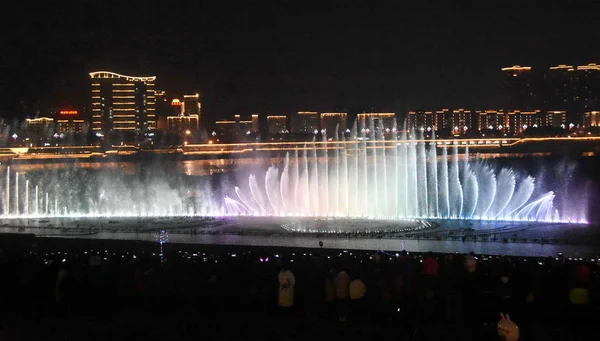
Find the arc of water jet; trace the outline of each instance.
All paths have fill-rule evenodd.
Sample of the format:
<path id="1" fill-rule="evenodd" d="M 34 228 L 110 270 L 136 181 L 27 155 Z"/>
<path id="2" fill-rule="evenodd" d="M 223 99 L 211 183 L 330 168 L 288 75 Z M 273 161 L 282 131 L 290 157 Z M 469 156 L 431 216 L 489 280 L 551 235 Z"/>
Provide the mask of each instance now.
<path id="1" fill-rule="evenodd" d="M 535 184 L 535 180 L 531 176 L 527 176 L 526 178 L 519 183 L 519 187 L 515 191 L 511 200 L 505 209 L 506 213 L 503 217 L 510 217 L 514 215 L 520 208 L 527 204 L 533 192 Z"/>
<path id="2" fill-rule="evenodd" d="M 274 166 L 270 166 L 267 171 L 265 175 L 265 189 L 267 196 L 268 200 L 270 203 L 274 213 L 277 216 L 281 214 L 281 209 L 279 205 L 280 199 L 278 197 L 279 187 L 277 183 L 278 182 L 279 172 L 278 168 Z"/>
<path id="3" fill-rule="evenodd" d="M 246 201 L 242 194 L 242 192 L 238 186 L 234 187 L 234 190 L 239 199 L 249 210 L 251 214 L 258 214 L 258 211 Z"/>
<path id="4" fill-rule="evenodd" d="M 502 215 L 504 211 L 511 201 L 514 194 L 516 184 L 514 174 L 512 169 L 502 169 L 497 177 L 498 181 L 497 185 L 500 185 L 503 193 L 508 193 L 507 197 L 504 202 L 505 203 L 500 203 L 493 217 L 493 220 L 503 216 Z M 497 204 L 500 201 L 496 201 Z M 508 181 L 508 183 L 504 182 Z M 499 198 L 496 199 L 499 200 Z"/>
<path id="5" fill-rule="evenodd" d="M 252 197 L 258 206 L 263 215 L 267 213 L 265 209 L 262 194 L 257 183 L 256 177 L 254 175 L 250 175 L 249 180 L 249 186 Z"/>

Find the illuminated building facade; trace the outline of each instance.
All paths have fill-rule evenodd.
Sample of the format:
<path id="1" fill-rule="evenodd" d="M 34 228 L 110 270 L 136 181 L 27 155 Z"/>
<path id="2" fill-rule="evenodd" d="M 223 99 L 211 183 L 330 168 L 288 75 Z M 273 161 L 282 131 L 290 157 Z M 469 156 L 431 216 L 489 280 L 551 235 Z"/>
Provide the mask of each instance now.
<path id="1" fill-rule="evenodd" d="M 315 131 L 320 131 L 320 116 L 318 112 L 299 112 L 292 117 L 291 132 L 294 134 L 301 134 L 306 135 L 315 133 Z"/>
<path id="2" fill-rule="evenodd" d="M 600 110 L 600 65 L 593 64 L 579 66 L 573 71 L 575 74 L 575 85 L 576 93 L 573 99 L 574 114 L 569 117 L 569 123 L 580 124 L 585 113 Z"/>
<path id="3" fill-rule="evenodd" d="M 106 71 L 90 72 L 91 90 L 92 128 L 95 132 L 100 134 L 123 133 L 136 133 L 156 130 L 156 115 L 155 76 L 142 77 L 128 76 Z"/>
<path id="4" fill-rule="evenodd" d="M 167 116 L 167 130 L 169 133 L 184 134 L 192 134 L 197 132 L 199 128 L 199 116 L 194 114 L 195 115 L 185 115 L 171 116 Z"/>
<path id="5" fill-rule="evenodd" d="M 270 135 L 274 135 L 290 133 L 287 127 L 287 116 L 283 115 L 274 115 L 270 116 L 267 116 L 267 126 L 268 134 Z"/>
<path id="6" fill-rule="evenodd" d="M 451 130 L 451 134 L 455 136 L 459 135 L 463 135 L 478 130 L 477 120 L 476 113 L 470 110 L 466 110 L 462 109 L 451 110 L 453 111 L 448 115 L 449 119 L 447 125 Z"/>
<path id="7" fill-rule="evenodd" d="M 515 65 L 516 66 L 506 67 L 501 69 L 504 74 L 503 86 L 504 102 L 505 108 L 509 110 L 519 110 L 530 111 L 537 107 L 538 93 L 536 87 L 536 83 L 532 74 L 531 67 Z"/>
<path id="8" fill-rule="evenodd" d="M 252 132 L 254 133 L 258 133 L 260 129 L 259 116 L 258 114 L 252 114 L 251 116 L 252 128 Z"/>
<path id="9" fill-rule="evenodd" d="M 182 114 L 187 115 L 196 115 L 200 116 L 201 114 L 201 104 L 199 101 L 199 94 L 195 94 L 191 95 L 184 95 L 183 98 L 183 103 Z"/>
<path id="10" fill-rule="evenodd" d="M 559 65 L 550 67 L 544 75 L 542 91 L 542 98 L 544 109 L 561 110 L 567 111 L 573 109 L 572 104 L 572 100 L 576 93 L 574 86 L 576 80 L 574 70 L 576 69 L 571 65 L 561 64 Z"/>
<path id="11" fill-rule="evenodd" d="M 43 145 L 43 143 L 51 138 L 54 133 L 55 128 L 54 126 L 55 122 L 53 118 L 47 117 L 38 117 L 40 118 L 26 119 L 25 135 L 29 138 L 31 144 L 36 145 Z"/>
<path id="12" fill-rule="evenodd" d="M 428 130 L 430 131 L 434 129 L 435 123 L 435 116 L 432 111 L 424 111 L 421 110 L 417 111 L 412 111 L 408 113 L 407 120 L 407 129 L 412 130 L 418 131 L 422 130 L 423 131 Z"/>
<path id="13" fill-rule="evenodd" d="M 394 127 L 395 113 L 362 113 L 357 115 L 357 122 L 359 128 L 366 127 L 370 127 L 371 121 L 376 132 L 379 128 L 379 124 L 381 123 L 383 127 L 384 131 L 390 132 Z"/>
<path id="14" fill-rule="evenodd" d="M 505 131 L 511 135 L 516 135 L 521 134 L 530 127 L 536 127 L 544 125 L 545 120 L 542 116 L 540 110 L 530 111 L 520 111 L 516 110 L 507 112 L 505 116 L 506 127 Z"/>
<path id="15" fill-rule="evenodd" d="M 258 115 L 252 115 L 250 120 L 243 120 L 239 114 L 234 115 L 234 120 L 221 120 L 215 122 L 216 132 L 220 139 L 224 141 L 230 141 L 235 142 L 246 141 L 252 138 L 255 133 L 258 133 Z"/>
<path id="16" fill-rule="evenodd" d="M 253 127 L 254 123 L 253 120 L 243 120 L 241 119 L 241 115 L 237 114 L 234 117 L 235 125 L 234 132 L 235 136 L 233 137 L 237 140 L 244 140 L 246 136 L 248 136 L 257 131 L 255 131 Z"/>
<path id="17" fill-rule="evenodd" d="M 504 112 L 501 110 L 487 110 L 483 111 L 477 111 L 478 121 L 478 127 L 480 131 L 484 131 L 488 130 L 495 131 L 502 131 L 507 127 L 506 118 Z"/>
<path id="18" fill-rule="evenodd" d="M 567 112 L 564 110 L 555 110 L 553 111 L 547 111 L 545 116 L 544 125 L 546 126 L 558 128 L 558 127 L 562 127 L 562 128 L 566 127 L 567 123 Z"/>
<path id="19" fill-rule="evenodd" d="M 221 139 L 227 140 L 231 140 L 234 139 L 235 134 L 235 130 L 236 124 L 235 120 L 220 120 L 215 122 L 215 131 L 217 135 Z"/>
<path id="20" fill-rule="evenodd" d="M 347 113 L 343 112 L 344 113 L 340 112 L 336 113 L 320 113 L 321 123 L 321 133 L 325 132 L 329 137 L 335 137 L 336 127 L 338 134 L 343 134 L 347 128 Z"/>
<path id="21" fill-rule="evenodd" d="M 56 126 L 58 134 L 79 134 L 87 132 L 87 126 L 83 118 L 77 110 L 60 110 L 58 113 L 58 117 L 56 121 Z"/>
<path id="22" fill-rule="evenodd" d="M 591 112 L 586 112 L 584 115 L 584 119 L 583 123 L 585 128 L 592 127 L 596 127 L 600 126 L 600 111 L 589 111 Z"/>
<path id="23" fill-rule="evenodd" d="M 167 93 L 165 91 L 161 90 L 155 90 L 156 114 L 157 117 L 161 117 L 169 116 L 171 111 L 170 103 L 167 97 Z"/>
<path id="24" fill-rule="evenodd" d="M 434 116 L 434 127 L 436 131 L 447 131 L 451 130 L 450 119 L 450 115 L 451 113 L 449 109 L 441 109 L 443 110 L 439 110 L 435 111 Z"/>

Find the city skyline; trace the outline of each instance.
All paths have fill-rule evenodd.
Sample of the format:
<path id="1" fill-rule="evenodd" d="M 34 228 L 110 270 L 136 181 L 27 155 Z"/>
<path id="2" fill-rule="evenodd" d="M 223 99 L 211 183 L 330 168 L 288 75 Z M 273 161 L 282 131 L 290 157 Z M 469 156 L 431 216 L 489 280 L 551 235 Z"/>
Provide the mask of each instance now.
<path id="1" fill-rule="evenodd" d="M 108 10 L 106 3 L 86 2 L 67 8 L 55 5 L 41 7 L 30 16 L 3 23 L 14 27 L 2 58 L 2 82 L 0 106 L 4 115 L 22 115 L 22 106 L 56 101 L 58 107 L 70 104 L 69 98 L 83 93 L 84 75 L 93 70 L 106 69 L 127 74 L 153 74 L 164 83 L 159 86 L 177 94 L 200 93 L 204 111 L 212 121 L 235 113 L 248 114 L 255 112 L 273 114 L 302 110 L 358 112 L 405 112 L 421 108 L 465 107 L 480 108 L 499 107 L 498 89 L 502 81 L 497 68 L 516 64 L 543 67 L 562 64 L 579 65 L 596 62 L 600 48 L 591 42 L 596 38 L 594 26 L 598 12 L 589 6 L 568 6 L 544 11 L 525 2 L 494 6 L 488 5 L 477 7 L 407 5 L 395 2 L 371 3 L 338 6 L 332 2 L 320 2 L 318 6 L 234 1 L 228 4 L 201 3 L 181 10 L 170 4 L 139 6 L 134 2 L 121 6 L 117 12 Z"/>

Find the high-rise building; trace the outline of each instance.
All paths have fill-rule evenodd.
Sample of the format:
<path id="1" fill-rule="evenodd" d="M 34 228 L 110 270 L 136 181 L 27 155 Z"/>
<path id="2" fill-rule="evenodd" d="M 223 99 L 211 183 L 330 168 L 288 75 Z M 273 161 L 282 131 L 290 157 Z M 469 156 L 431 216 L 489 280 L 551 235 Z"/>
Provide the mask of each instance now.
<path id="1" fill-rule="evenodd" d="M 283 115 L 270 115 L 272 116 L 267 116 L 267 126 L 268 134 L 270 135 L 274 135 L 290 133 L 287 127 L 287 116 Z"/>
<path id="2" fill-rule="evenodd" d="M 201 115 L 201 104 L 199 101 L 199 94 L 195 94 L 191 95 L 184 95 L 183 98 L 183 106 L 182 113 L 185 115 Z"/>
<path id="3" fill-rule="evenodd" d="M 427 111 L 420 110 L 416 111 L 412 111 L 408 113 L 407 122 L 407 129 L 410 130 L 412 129 L 416 131 L 423 131 L 427 130 L 430 131 L 434 129 L 435 121 L 435 116 L 432 111 Z"/>
<path id="4" fill-rule="evenodd" d="M 217 136 L 221 139 L 232 141 L 235 137 L 235 130 L 236 124 L 235 120 L 220 120 L 215 122 L 215 128 Z"/>
<path id="5" fill-rule="evenodd" d="M 191 116 L 195 115 L 198 117 L 199 127 L 202 126 L 201 104 L 199 100 L 199 94 L 195 93 L 197 94 L 185 95 L 183 97 L 182 114 L 186 116 Z"/>
<path id="6" fill-rule="evenodd" d="M 37 146 L 42 145 L 52 137 L 55 132 L 55 128 L 54 126 L 55 122 L 53 118 L 47 117 L 38 117 L 40 118 L 26 119 L 25 135 L 29 139 L 31 144 Z"/>
<path id="7" fill-rule="evenodd" d="M 587 65 L 579 66 L 573 71 L 575 74 L 575 94 L 573 97 L 573 108 L 572 113 L 568 118 L 570 123 L 577 125 L 581 123 L 585 113 L 598 110 L 600 109 L 600 65 L 592 63 Z"/>
<path id="8" fill-rule="evenodd" d="M 244 120 L 240 114 L 235 114 L 233 120 L 220 120 L 215 122 L 215 133 L 218 135 L 219 139 L 229 142 L 240 142 L 247 141 L 255 137 L 255 134 L 259 132 L 257 124 L 258 118 L 258 114 L 251 115 L 251 119 Z"/>
<path id="9" fill-rule="evenodd" d="M 357 115 L 358 128 L 366 127 L 370 127 L 371 122 L 375 131 L 377 131 L 379 127 L 380 121 L 382 125 L 384 130 L 385 131 L 390 132 L 393 128 L 394 130 L 395 113 L 362 113 Z"/>
<path id="10" fill-rule="evenodd" d="M 504 131 L 511 135 L 516 135 L 521 134 L 530 127 L 537 127 L 543 125 L 543 121 L 540 110 L 530 111 L 520 111 L 516 110 L 507 112 L 505 116 L 505 127 Z"/>
<path id="11" fill-rule="evenodd" d="M 59 134 L 77 134 L 86 133 L 87 129 L 85 121 L 80 113 L 76 110 L 60 110 L 58 113 L 58 117 L 56 121 L 57 125 L 57 129 Z"/>
<path id="12" fill-rule="evenodd" d="M 251 116 L 252 128 L 252 132 L 254 133 L 258 133 L 260 130 L 259 115 L 257 114 L 252 114 Z"/>
<path id="13" fill-rule="evenodd" d="M 451 129 L 452 135 L 463 135 L 474 131 L 478 131 L 478 121 L 475 112 L 470 110 L 465 110 L 461 108 L 459 109 L 453 110 L 449 116 L 449 121 L 447 125 Z"/>
<path id="14" fill-rule="evenodd" d="M 434 127 L 436 131 L 451 131 L 450 120 L 451 111 L 448 109 L 441 109 L 443 110 L 439 110 L 435 111 L 434 116 Z"/>
<path id="15" fill-rule="evenodd" d="M 294 134 L 314 134 L 315 132 L 320 130 L 320 117 L 318 112 L 299 112 L 292 117 L 291 132 Z"/>
<path id="16" fill-rule="evenodd" d="M 167 116 L 167 131 L 171 133 L 182 134 L 186 134 L 188 135 L 197 133 L 199 126 L 199 119 L 198 115 L 185 115 L 171 116 Z"/>
<path id="17" fill-rule="evenodd" d="M 572 109 L 572 98 L 575 93 L 574 84 L 575 84 L 574 73 L 574 67 L 570 65 L 561 64 L 559 65 L 550 67 L 544 75 L 543 77 L 542 96 L 543 108 L 546 110 L 562 110 L 566 111 Z"/>
<path id="18" fill-rule="evenodd" d="M 586 112 L 584 115 L 584 119 L 583 123 L 584 127 L 588 128 L 591 127 L 596 127 L 600 126 L 600 111 L 589 111 L 591 112 Z"/>
<path id="19" fill-rule="evenodd" d="M 170 102 L 168 101 L 167 94 L 165 91 L 161 90 L 155 90 L 156 110 L 156 114 L 158 117 L 171 115 L 170 114 L 171 110 L 170 106 Z"/>
<path id="20" fill-rule="evenodd" d="M 567 112 L 564 110 L 555 110 L 553 111 L 548 111 L 546 112 L 544 125 L 546 126 L 558 128 L 559 127 L 565 128 L 567 124 Z"/>
<path id="21" fill-rule="evenodd" d="M 156 116 L 155 112 L 156 102 L 154 87 L 156 76 L 140 77 L 123 75 L 107 71 L 90 72 L 91 87 L 92 129 L 98 133 L 105 134 L 128 132 L 135 133 L 156 130 Z"/>
<path id="22" fill-rule="evenodd" d="M 338 113 L 320 113 L 321 123 L 321 132 L 326 134 L 329 137 L 334 137 L 337 129 L 338 134 L 343 134 L 347 128 L 347 113 L 338 112 Z"/>
<path id="23" fill-rule="evenodd" d="M 507 125 L 506 120 L 506 116 L 502 110 L 487 110 L 483 111 L 477 111 L 478 119 L 478 127 L 480 131 L 490 130 L 491 131 L 503 131 Z"/>
<path id="24" fill-rule="evenodd" d="M 516 66 L 501 68 L 504 74 L 503 87 L 504 98 L 503 103 L 505 109 L 512 110 L 533 110 L 538 107 L 537 102 L 538 98 L 537 83 L 534 78 L 531 69 L 531 67 L 515 65 Z"/>
<path id="25" fill-rule="evenodd" d="M 237 114 L 235 116 L 234 114 L 235 126 L 234 132 L 235 136 L 235 139 L 238 141 L 244 140 L 245 138 L 253 133 L 253 121 L 251 120 L 243 120 L 241 119 L 241 115 Z"/>

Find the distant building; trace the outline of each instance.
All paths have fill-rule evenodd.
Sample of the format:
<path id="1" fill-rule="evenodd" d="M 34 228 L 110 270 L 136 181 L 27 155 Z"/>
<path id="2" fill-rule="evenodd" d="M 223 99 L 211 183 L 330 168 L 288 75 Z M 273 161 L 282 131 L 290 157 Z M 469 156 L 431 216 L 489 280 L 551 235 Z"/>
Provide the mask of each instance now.
<path id="1" fill-rule="evenodd" d="M 362 113 L 357 115 L 357 123 L 359 128 L 362 129 L 362 127 L 370 127 L 372 122 L 374 131 L 378 131 L 380 122 L 382 124 L 384 131 L 380 133 L 389 133 L 393 128 L 394 130 L 395 113 Z"/>
<path id="2" fill-rule="evenodd" d="M 197 133 L 199 129 L 199 116 L 195 114 L 190 115 L 167 116 L 167 131 L 170 133 L 180 134 L 184 134 L 188 135 Z"/>
<path id="3" fill-rule="evenodd" d="M 584 119 L 583 123 L 584 127 L 588 128 L 591 127 L 596 127 L 600 126 L 600 111 L 589 111 L 591 112 L 586 112 L 584 115 Z"/>
<path id="4" fill-rule="evenodd" d="M 574 109 L 572 105 L 573 103 L 573 97 L 576 96 L 576 91 L 575 87 L 576 81 L 574 70 L 576 69 L 571 65 L 562 64 L 550 67 L 543 76 L 542 95 L 543 108 L 547 110 L 551 109 L 556 110 L 570 111 Z"/>
<path id="5" fill-rule="evenodd" d="M 435 131 L 450 131 L 452 130 L 450 117 L 452 112 L 448 109 L 441 109 L 443 110 L 439 110 L 435 111 L 434 116 L 434 125 Z"/>
<path id="6" fill-rule="evenodd" d="M 56 126 L 58 134 L 79 134 L 87 132 L 87 126 L 83 117 L 77 110 L 60 110 L 58 113 L 58 117 L 56 120 Z"/>
<path id="7" fill-rule="evenodd" d="M 303 135 L 313 134 L 320 130 L 320 116 L 318 112 L 299 112 L 292 117 L 291 132 L 294 134 L 305 134 Z"/>
<path id="8" fill-rule="evenodd" d="M 156 109 L 156 113 L 157 117 L 165 117 L 170 115 L 171 114 L 171 110 L 170 103 L 167 97 L 167 93 L 165 91 L 161 90 L 155 90 Z"/>
<path id="9" fill-rule="evenodd" d="M 548 111 L 546 112 L 544 125 L 546 126 L 558 128 L 559 127 L 565 128 L 567 124 L 567 112 L 564 110 L 555 110 L 553 111 Z"/>
<path id="10" fill-rule="evenodd" d="M 544 120 L 541 115 L 540 110 L 530 111 L 520 111 L 516 110 L 507 112 L 505 119 L 507 129 L 506 130 L 507 134 L 513 135 L 517 135 L 521 134 L 530 127 L 536 127 L 544 125 Z"/>
<path id="11" fill-rule="evenodd" d="M 182 113 L 185 115 L 201 115 L 201 104 L 199 101 L 199 94 L 195 94 L 191 95 L 184 95 L 183 98 L 183 106 Z"/>
<path id="12" fill-rule="evenodd" d="M 270 115 L 272 116 L 267 116 L 267 126 L 268 134 L 271 135 L 285 134 L 289 133 L 289 131 L 287 127 L 287 116 L 281 115 Z"/>
<path id="13" fill-rule="evenodd" d="M 477 111 L 478 119 L 478 127 L 480 131 L 490 130 L 491 131 L 504 131 L 507 125 L 506 118 L 503 110 L 487 110 L 483 111 Z"/>
<path id="14" fill-rule="evenodd" d="M 435 117 L 432 111 L 427 111 L 419 110 L 417 111 L 412 111 L 408 113 L 407 122 L 407 128 L 410 132 L 411 129 L 417 131 L 433 130 L 435 125 Z"/>
<path id="15" fill-rule="evenodd" d="M 592 63 L 590 64 L 576 67 L 573 71 L 575 74 L 575 94 L 573 97 L 572 113 L 568 116 L 569 123 L 577 125 L 581 123 L 585 113 L 600 110 L 600 65 Z"/>
<path id="16" fill-rule="evenodd" d="M 258 115 L 252 115 L 250 120 L 243 120 L 240 114 L 234 115 L 234 120 L 221 120 L 215 122 L 216 133 L 219 138 L 225 141 L 245 141 L 251 138 L 254 134 L 258 133 Z"/>
<path id="17" fill-rule="evenodd" d="M 241 115 L 237 114 L 234 117 L 235 124 L 234 133 L 234 138 L 238 141 L 247 139 L 245 138 L 253 133 L 255 133 L 259 131 L 254 129 L 255 124 L 254 120 L 242 120 Z"/>
<path id="18" fill-rule="evenodd" d="M 38 146 L 49 140 L 55 132 L 55 122 L 53 118 L 47 117 L 38 117 L 40 118 L 26 119 L 25 136 L 29 138 L 30 144 Z"/>
<path id="19" fill-rule="evenodd" d="M 516 66 L 506 67 L 501 69 L 504 74 L 503 87 L 504 100 L 503 103 L 506 110 L 519 110 L 530 111 L 537 107 L 538 94 L 536 87 L 536 83 L 531 70 L 532 67 L 515 65 Z"/>
<path id="20" fill-rule="evenodd" d="M 156 100 L 154 88 L 156 76 L 139 77 L 123 75 L 107 71 L 90 72 L 91 89 L 92 129 L 98 133 L 104 134 L 115 133 L 136 133 L 156 130 Z"/>
<path id="21" fill-rule="evenodd" d="M 236 124 L 235 120 L 219 120 L 215 122 L 215 131 L 218 137 L 222 139 L 228 140 L 232 140 L 234 138 L 235 134 L 235 124 Z"/>
<path id="22" fill-rule="evenodd" d="M 252 132 L 254 133 L 258 133 L 260 130 L 259 115 L 257 114 L 252 114 L 251 116 L 252 128 Z"/>
<path id="23" fill-rule="evenodd" d="M 451 130 L 452 135 L 463 135 L 474 131 L 478 131 L 478 120 L 474 111 L 469 110 L 465 110 L 461 108 L 461 109 L 452 110 L 449 116 L 449 121 L 447 125 Z"/>
<path id="24" fill-rule="evenodd" d="M 336 127 L 338 134 L 343 134 L 347 128 L 347 113 L 343 112 L 336 113 L 320 113 L 321 122 L 320 127 L 321 125 L 321 132 L 324 133 L 329 137 L 335 137 Z"/>

